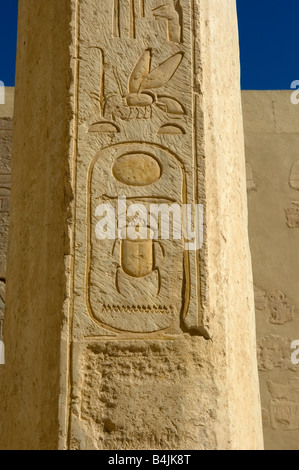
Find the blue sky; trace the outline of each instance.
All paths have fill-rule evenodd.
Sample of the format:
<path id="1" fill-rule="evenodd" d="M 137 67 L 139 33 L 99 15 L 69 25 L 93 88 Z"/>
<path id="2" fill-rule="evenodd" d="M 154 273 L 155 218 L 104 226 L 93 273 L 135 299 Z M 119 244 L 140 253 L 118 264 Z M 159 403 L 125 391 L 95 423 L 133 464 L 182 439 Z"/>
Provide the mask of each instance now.
<path id="1" fill-rule="evenodd" d="M 242 83 L 242 89 L 289 89 L 292 80 L 299 80 L 299 62 L 297 44 L 299 37 L 299 0 L 237 0 L 240 36 Z M 0 18 L 0 79 L 8 86 L 14 86 L 16 44 L 17 16 L 17 6 L 18 0 L 0 0 L 1 11 Z M 222 0 L 225 8 L 226 0 Z"/>
<path id="2" fill-rule="evenodd" d="M 242 89 L 289 89 L 292 80 L 299 80 L 299 63 L 298 50 L 299 26 L 299 0 L 237 0 L 239 25 L 242 81 Z"/>
<path id="3" fill-rule="evenodd" d="M 15 65 L 16 53 L 17 22 L 17 10 L 18 0 L 0 0 L 0 80 L 3 81 L 6 86 L 14 86 Z"/>

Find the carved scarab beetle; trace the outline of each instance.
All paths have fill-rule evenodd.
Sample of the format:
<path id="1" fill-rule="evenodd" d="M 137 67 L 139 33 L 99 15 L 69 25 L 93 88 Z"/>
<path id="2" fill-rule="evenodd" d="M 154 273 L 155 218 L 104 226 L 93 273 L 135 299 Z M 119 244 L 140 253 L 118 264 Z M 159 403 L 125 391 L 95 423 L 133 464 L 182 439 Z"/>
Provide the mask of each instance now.
<path id="1" fill-rule="evenodd" d="M 156 272 L 158 281 L 157 286 L 157 296 L 160 292 L 161 282 L 161 276 L 159 267 L 156 264 L 156 246 L 159 246 L 164 258 L 164 252 L 163 247 L 159 241 L 154 239 L 154 231 L 147 227 L 140 227 L 138 231 L 133 227 L 128 226 L 120 231 L 120 238 L 115 243 L 113 249 L 113 254 L 114 254 L 118 243 L 120 246 L 120 266 L 118 266 L 116 274 L 116 287 L 119 293 L 122 293 L 119 284 L 119 275 L 121 270 L 127 275 L 133 278 L 140 279 L 150 275 Z"/>

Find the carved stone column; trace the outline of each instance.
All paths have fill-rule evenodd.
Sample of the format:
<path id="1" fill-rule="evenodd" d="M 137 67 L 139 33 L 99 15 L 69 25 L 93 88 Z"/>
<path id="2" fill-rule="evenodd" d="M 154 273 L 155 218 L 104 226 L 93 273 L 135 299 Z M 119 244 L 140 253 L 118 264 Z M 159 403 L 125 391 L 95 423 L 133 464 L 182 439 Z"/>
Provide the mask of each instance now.
<path id="1" fill-rule="evenodd" d="M 246 182 L 240 94 L 237 25 L 235 1 L 203 0 L 52 0 L 48 2 L 21 0 L 18 53 L 11 234 L 5 334 L 7 361 L 1 392 L 5 405 L 2 414 L 0 447 L 96 449 L 257 449 L 262 447 L 261 421 L 256 359 L 252 278 L 247 233 Z M 124 214 L 125 201 L 129 214 L 133 204 L 143 204 L 147 213 L 152 205 L 184 207 L 201 204 L 204 209 L 203 247 L 187 251 L 189 239 L 153 239 L 147 226 L 145 239 L 134 241 Z M 99 233 L 105 204 L 116 211 L 116 239 L 101 239 Z"/>

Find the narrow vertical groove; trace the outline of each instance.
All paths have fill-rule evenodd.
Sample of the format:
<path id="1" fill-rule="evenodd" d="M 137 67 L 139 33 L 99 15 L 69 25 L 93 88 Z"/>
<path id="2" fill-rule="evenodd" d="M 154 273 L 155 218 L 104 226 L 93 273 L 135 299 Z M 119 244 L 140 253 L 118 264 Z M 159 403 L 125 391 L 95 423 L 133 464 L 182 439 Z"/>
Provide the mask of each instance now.
<path id="1" fill-rule="evenodd" d="M 130 0 L 130 30 L 129 34 L 130 38 L 135 39 L 136 37 L 136 27 L 135 20 L 136 22 L 135 9 L 135 0 Z"/>
<path id="2" fill-rule="evenodd" d="M 104 112 L 105 94 L 105 59 L 104 52 L 101 48 L 101 81 L 100 100 L 100 113 L 102 117 L 104 116 Z"/>
<path id="3" fill-rule="evenodd" d="M 145 16 L 145 0 L 140 0 L 140 16 L 144 18 Z"/>
<path id="4" fill-rule="evenodd" d="M 120 7 L 119 0 L 114 0 L 113 11 L 113 36 L 116 38 L 120 38 Z"/>

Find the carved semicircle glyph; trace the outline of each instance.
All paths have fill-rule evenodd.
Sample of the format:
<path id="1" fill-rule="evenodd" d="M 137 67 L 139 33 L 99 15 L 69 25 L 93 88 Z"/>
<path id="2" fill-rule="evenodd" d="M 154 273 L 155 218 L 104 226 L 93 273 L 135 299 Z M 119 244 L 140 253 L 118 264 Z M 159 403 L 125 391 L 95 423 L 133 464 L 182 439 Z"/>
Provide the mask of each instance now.
<path id="1" fill-rule="evenodd" d="M 248 192 L 257 190 L 256 183 L 255 185 L 254 177 L 251 165 L 247 162 L 246 163 L 246 176 L 247 190 Z"/>
<path id="2" fill-rule="evenodd" d="M 161 127 L 158 132 L 158 135 L 182 135 L 186 134 L 185 130 L 180 126 L 176 124 L 168 124 L 161 126 Z"/>

